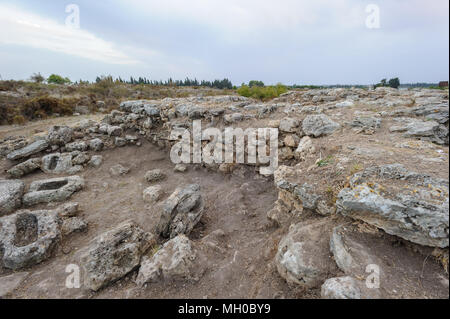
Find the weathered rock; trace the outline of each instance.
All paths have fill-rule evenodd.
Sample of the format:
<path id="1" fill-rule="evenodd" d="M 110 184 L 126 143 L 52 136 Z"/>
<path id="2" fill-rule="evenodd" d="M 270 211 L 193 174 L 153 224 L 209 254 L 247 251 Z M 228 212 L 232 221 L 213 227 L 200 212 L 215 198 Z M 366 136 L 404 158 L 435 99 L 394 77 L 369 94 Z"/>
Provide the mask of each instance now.
<path id="1" fill-rule="evenodd" d="M 239 122 L 244 120 L 244 115 L 240 113 L 235 113 L 231 114 L 226 114 L 224 117 L 224 121 L 227 123 L 234 123 Z"/>
<path id="2" fill-rule="evenodd" d="M 158 201 L 162 194 L 162 187 L 159 185 L 155 185 L 157 186 L 151 186 L 147 188 L 143 191 L 143 199 L 145 202 L 150 204 L 155 203 Z"/>
<path id="3" fill-rule="evenodd" d="M 354 278 L 348 276 L 346 277 L 331 278 L 325 281 L 321 288 L 321 297 L 324 299 L 361 299 L 361 292 L 358 283 Z"/>
<path id="4" fill-rule="evenodd" d="M 66 149 L 68 152 L 79 151 L 83 152 L 88 150 L 88 146 L 89 147 L 87 143 L 83 141 L 79 141 L 71 143 L 65 145 Z"/>
<path id="5" fill-rule="evenodd" d="M 53 174 L 75 174 L 81 171 L 83 167 L 79 165 L 73 165 L 72 158 L 72 153 L 62 153 L 64 154 L 56 153 L 45 155 L 42 159 L 41 166 L 41 170 L 46 173 Z"/>
<path id="6" fill-rule="evenodd" d="M 41 159 L 39 158 L 33 158 L 26 161 L 15 166 L 7 171 L 7 173 L 11 176 L 15 178 L 19 178 L 32 172 L 40 168 L 41 164 Z"/>
<path id="7" fill-rule="evenodd" d="M 172 282 L 175 281 L 198 281 L 203 272 L 203 267 L 198 261 L 198 254 L 191 241 L 184 235 L 179 235 L 169 241 L 154 255 L 150 257 L 145 256 L 142 261 L 136 283 L 141 286 L 147 283 L 152 283 L 160 281 Z"/>
<path id="8" fill-rule="evenodd" d="M 416 138 L 428 140 L 438 144 L 448 144 L 449 134 L 448 130 L 445 126 L 438 123 L 434 121 L 423 121 L 411 118 L 400 118 L 396 120 L 399 125 L 392 126 L 390 129 L 391 132 L 404 132 L 403 136 L 406 137 Z"/>
<path id="9" fill-rule="evenodd" d="M 184 188 L 180 187 L 176 189 L 174 193 L 165 201 L 163 210 L 157 229 L 158 233 L 165 237 L 173 238 L 180 234 L 184 234 L 188 235 L 200 220 L 203 214 L 203 201 L 200 192 L 200 186 L 195 183 Z"/>
<path id="10" fill-rule="evenodd" d="M 82 165 L 88 162 L 90 159 L 89 155 L 85 152 L 80 152 L 76 151 L 71 153 L 72 155 L 72 164 L 75 165 Z"/>
<path id="11" fill-rule="evenodd" d="M 353 101 L 349 100 L 345 101 L 344 101 L 336 104 L 337 109 L 338 108 L 342 108 L 351 107 L 355 105 Z"/>
<path id="12" fill-rule="evenodd" d="M 351 188 L 344 189 L 339 193 L 337 203 L 338 212 L 343 215 L 362 220 L 384 230 L 388 233 L 422 245 L 445 248 L 449 246 L 449 220 L 448 209 L 449 205 L 448 190 L 448 180 L 437 180 L 425 174 L 414 173 L 409 171 L 399 164 L 367 168 L 364 172 L 355 174 L 351 180 Z"/>
<path id="13" fill-rule="evenodd" d="M 50 128 L 50 129 L 47 136 L 47 140 L 50 145 L 55 145 L 62 146 L 68 143 L 72 140 L 73 134 L 73 129 L 67 126 L 54 126 Z"/>
<path id="14" fill-rule="evenodd" d="M 114 144 L 119 147 L 121 147 L 126 146 L 127 142 L 128 141 L 124 138 L 118 137 L 116 137 L 114 141 Z"/>
<path id="15" fill-rule="evenodd" d="M 84 187 L 84 179 L 78 176 L 70 176 L 32 182 L 30 186 L 29 191 L 23 197 L 23 203 L 27 206 L 31 206 L 40 203 L 58 202 L 66 200 L 72 196 L 72 194 L 80 190 Z"/>
<path id="16" fill-rule="evenodd" d="M 107 134 L 110 136 L 118 136 L 122 135 L 123 131 L 121 127 L 117 126 L 108 126 L 107 129 Z"/>
<path id="17" fill-rule="evenodd" d="M 301 201 L 304 208 L 312 210 L 316 209 L 318 201 L 320 198 L 320 196 L 316 194 L 315 195 L 314 188 L 310 185 L 306 183 L 301 186 L 298 186 L 294 188 L 293 194 L 298 197 Z"/>
<path id="18" fill-rule="evenodd" d="M 381 120 L 380 118 L 372 117 L 366 117 L 360 116 L 362 117 L 357 117 L 352 121 L 351 126 L 357 130 L 359 132 L 361 132 L 365 134 L 374 134 L 377 129 L 381 127 Z"/>
<path id="19" fill-rule="evenodd" d="M 38 140 L 34 142 L 21 149 L 14 151 L 8 154 L 7 157 L 10 160 L 17 160 L 28 157 L 35 154 L 40 152 L 48 148 L 49 147 L 49 143 L 45 140 Z"/>
<path id="20" fill-rule="evenodd" d="M 174 171 L 177 172 L 183 173 L 187 171 L 187 166 L 182 164 L 178 164 L 174 167 Z"/>
<path id="21" fill-rule="evenodd" d="M 63 219 L 74 217 L 78 214 L 79 210 L 79 204 L 75 202 L 68 202 L 70 203 L 65 203 L 60 206 L 56 209 L 54 210 L 59 214 L 57 215 Z"/>
<path id="22" fill-rule="evenodd" d="M 312 139 L 308 136 L 304 136 L 300 141 L 297 148 L 294 153 L 294 155 L 296 159 L 301 161 L 305 161 L 308 156 L 314 153 L 315 153 L 316 150 L 313 144 Z"/>
<path id="23" fill-rule="evenodd" d="M 129 173 L 130 169 L 125 167 L 120 164 L 119 164 L 112 166 L 110 169 L 110 174 L 115 177 L 125 175 Z"/>
<path id="24" fill-rule="evenodd" d="M 52 250 L 60 238 L 59 223 L 60 221 L 57 212 L 44 210 L 35 212 L 25 211 L 21 211 L 12 215 L 0 218 L 0 246 L 2 250 L 1 260 L 3 267 L 16 270 L 31 266 L 41 262 L 50 257 Z"/>
<path id="25" fill-rule="evenodd" d="M 281 120 L 279 124 L 279 129 L 281 132 L 290 133 L 294 133 L 296 132 L 299 125 L 299 121 L 295 119 L 291 118 L 285 118 Z"/>
<path id="26" fill-rule="evenodd" d="M 294 154 L 292 150 L 292 148 L 288 147 L 283 147 L 279 149 L 279 159 L 284 161 L 285 160 L 289 160 L 294 158 Z"/>
<path id="27" fill-rule="evenodd" d="M 290 134 L 286 136 L 284 140 L 284 144 L 289 147 L 295 148 L 296 147 L 299 145 L 300 138 L 296 135 L 294 134 Z"/>
<path id="28" fill-rule="evenodd" d="M 22 201 L 22 197 L 24 190 L 25 185 L 22 181 L 18 180 L 0 180 L 0 216 L 11 213 L 12 212 L 21 205 Z"/>
<path id="29" fill-rule="evenodd" d="M 82 219 L 78 217 L 70 217 L 72 218 L 65 219 L 62 223 L 61 228 L 61 232 L 63 236 L 66 236 L 76 232 L 83 232 L 87 230 L 88 224 Z"/>
<path id="30" fill-rule="evenodd" d="M 103 162 L 103 156 L 99 155 L 93 155 L 88 163 L 89 166 L 97 168 L 100 167 Z"/>
<path id="31" fill-rule="evenodd" d="M 103 150 L 104 144 L 102 140 L 98 138 L 90 140 L 88 144 L 90 149 L 94 151 L 100 152 L 99 151 Z"/>
<path id="32" fill-rule="evenodd" d="M 317 115 L 309 115 L 304 119 L 303 124 L 303 130 L 306 135 L 317 137 L 329 135 L 331 134 L 340 128 L 340 124 L 333 121 L 327 116 L 323 114 Z"/>
<path id="33" fill-rule="evenodd" d="M 155 169 L 155 170 L 148 171 L 145 175 L 145 180 L 146 178 L 147 182 L 152 183 L 160 181 L 166 178 L 165 174 L 159 169 Z"/>
<path id="34" fill-rule="evenodd" d="M 112 230 L 102 234 L 91 241 L 88 248 L 82 255 L 81 259 L 85 267 L 85 285 L 90 289 L 96 291 L 109 284 L 123 277 L 138 267 L 141 262 L 141 257 L 155 242 L 152 235 L 144 231 L 131 221 L 128 221 L 121 224 Z"/>
<path id="35" fill-rule="evenodd" d="M 333 270 L 334 266 L 329 254 L 329 241 L 328 237 L 331 232 L 332 222 L 328 219 L 316 221 L 307 224 L 296 224 L 291 226 L 289 232 L 280 242 L 275 259 L 278 272 L 288 283 L 299 285 L 306 288 L 318 287 L 325 280 L 328 273 Z"/>

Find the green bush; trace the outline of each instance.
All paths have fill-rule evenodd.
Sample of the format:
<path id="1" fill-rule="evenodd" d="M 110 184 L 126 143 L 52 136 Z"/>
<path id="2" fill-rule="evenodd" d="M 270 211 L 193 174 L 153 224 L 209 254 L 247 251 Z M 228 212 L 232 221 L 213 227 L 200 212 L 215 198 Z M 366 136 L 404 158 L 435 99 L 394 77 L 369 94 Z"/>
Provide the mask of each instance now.
<path id="1" fill-rule="evenodd" d="M 51 74 L 47 80 L 47 82 L 50 84 L 67 84 L 71 83 L 70 79 L 66 77 L 67 78 L 63 78 L 62 76 L 54 74 Z"/>
<path id="2" fill-rule="evenodd" d="M 276 86 L 270 86 L 262 87 L 256 86 L 250 87 L 246 85 L 241 86 L 237 91 L 238 94 L 245 97 L 253 98 L 263 100 L 267 100 L 275 98 L 284 93 L 287 92 L 287 87 L 281 84 L 277 84 Z"/>
<path id="3" fill-rule="evenodd" d="M 253 80 L 249 82 L 249 87 L 251 87 L 251 88 L 256 86 L 257 87 L 263 87 L 266 85 L 261 81 Z"/>

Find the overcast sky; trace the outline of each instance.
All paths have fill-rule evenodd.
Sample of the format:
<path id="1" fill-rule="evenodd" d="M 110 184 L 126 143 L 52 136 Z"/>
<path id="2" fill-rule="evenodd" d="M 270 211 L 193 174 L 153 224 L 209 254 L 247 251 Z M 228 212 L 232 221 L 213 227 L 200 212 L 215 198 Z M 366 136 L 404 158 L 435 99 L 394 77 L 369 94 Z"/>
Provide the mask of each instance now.
<path id="1" fill-rule="evenodd" d="M 227 77 L 236 85 L 256 78 L 267 83 L 304 84 L 372 84 L 383 78 L 398 77 L 404 82 L 437 82 L 449 78 L 449 0 L 273 0 L 118 0 L 101 1 L 83 0 L 64 1 L 54 0 L 0 0 L 0 76 L 4 79 L 27 79 L 35 71 L 47 76 L 54 72 L 75 80 L 94 80 L 96 76 L 109 74 L 124 78 L 144 76 L 154 80 L 171 78 L 182 79 L 187 77 L 210 80 Z M 65 11 L 68 4 L 76 4 L 79 8 L 80 28 L 74 27 L 72 16 Z M 375 4 L 379 7 L 380 28 L 367 28 L 368 16 L 371 27 L 376 25 L 376 11 L 365 12 L 369 4 Z"/>

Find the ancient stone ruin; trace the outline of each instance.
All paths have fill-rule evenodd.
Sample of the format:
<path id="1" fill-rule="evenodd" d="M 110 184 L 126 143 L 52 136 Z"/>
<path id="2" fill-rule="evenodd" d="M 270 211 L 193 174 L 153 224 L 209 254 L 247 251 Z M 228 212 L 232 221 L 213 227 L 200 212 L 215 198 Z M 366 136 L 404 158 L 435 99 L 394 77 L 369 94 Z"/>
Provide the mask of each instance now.
<path id="1" fill-rule="evenodd" d="M 47 131 L 32 137 L 10 136 L 0 141 L 2 173 L 0 180 L 0 286 L 1 297 L 91 298 L 98 297 L 143 298 L 147 297 L 212 298 L 294 298 L 303 297 L 337 299 L 394 298 L 448 298 L 449 194 L 448 169 L 449 120 L 448 91 L 424 89 L 401 90 L 379 88 L 375 90 L 355 89 L 292 90 L 266 103 L 238 96 L 204 96 L 126 101 L 99 121 L 85 119 L 76 124 L 49 127 Z M 174 138 L 173 131 L 192 133 L 194 120 L 200 121 L 203 128 L 217 128 L 221 133 L 227 128 L 271 128 L 277 130 L 277 167 L 272 175 L 263 169 L 268 163 L 204 162 L 171 162 L 170 152 L 182 139 L 182 134 Z M 67 288 L 67 269 L 78 269 L 80 276 L 78 289 Z M 204 136 L 198 142 L 203 151 L 207 145 L 224 147 L 225 140 L 215 140 Z M 233 158 L 249 156 L 255 145 L 247 142 L 243 151 L 234 150 Z M 195 140 L 185 145 L 193 157 Z"/>

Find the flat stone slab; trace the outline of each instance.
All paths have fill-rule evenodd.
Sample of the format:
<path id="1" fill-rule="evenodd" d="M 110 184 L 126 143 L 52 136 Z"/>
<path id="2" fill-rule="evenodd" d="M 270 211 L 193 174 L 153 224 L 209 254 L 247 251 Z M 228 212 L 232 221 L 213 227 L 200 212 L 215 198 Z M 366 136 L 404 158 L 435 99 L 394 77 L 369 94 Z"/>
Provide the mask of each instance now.
<path id="1" fill-rule="evenodd" d="M 427 175 L 409 171 L 400 164 L 370 167 L 360 173 L 355 174 L 350 181 L 350 188 L 345 188 L 339 193 L 336 205 L 339 214 L 361 220 L 382 229 L 388 233 L 421 245 L 444 248 L 449 246 L 449 195 L 448 180 L 436 179 Z"/>
<path id="2" fill-rule="evenodd" d="M 39 158 L 33 158 L 26 161 L 15 166 L 7 171 L 7 173 L 11 176 L 15 178 L 19 178 L 32 172 L 40 168 L 41 164 L 41 159 Z"/>
<path id="3" fill-rule="evenodd" d="M 48 148 L 49 147 L 49 143 L 45 140 L 39 140 L 32 143 L 21 149 L 14 151 L 7 155 L 7 159 L 12 160 L 17 160 L 28 157 L 35 154 L 40 152 Z"/>

